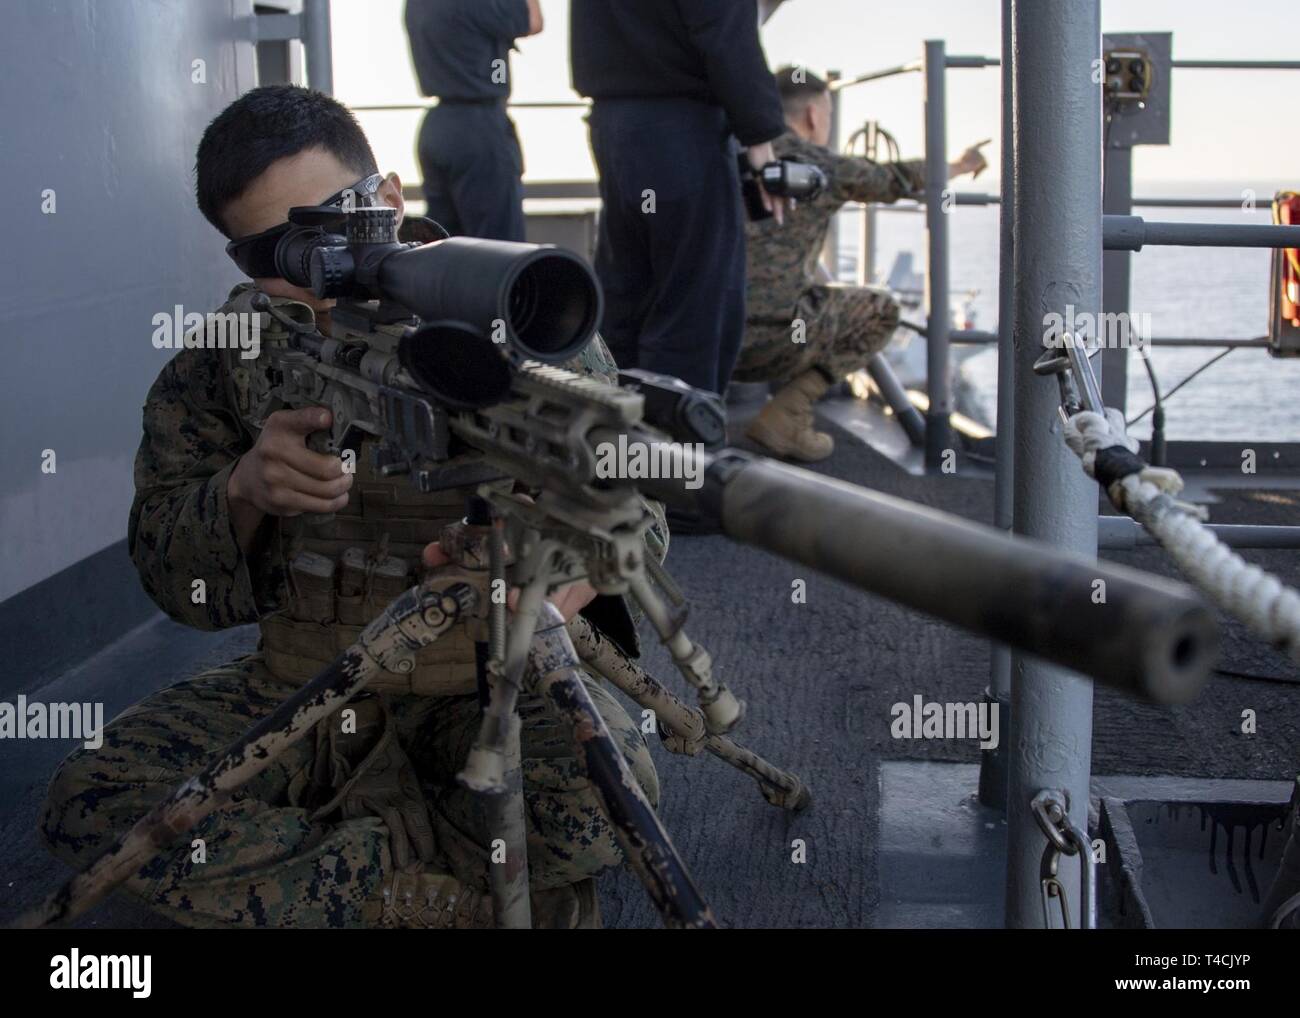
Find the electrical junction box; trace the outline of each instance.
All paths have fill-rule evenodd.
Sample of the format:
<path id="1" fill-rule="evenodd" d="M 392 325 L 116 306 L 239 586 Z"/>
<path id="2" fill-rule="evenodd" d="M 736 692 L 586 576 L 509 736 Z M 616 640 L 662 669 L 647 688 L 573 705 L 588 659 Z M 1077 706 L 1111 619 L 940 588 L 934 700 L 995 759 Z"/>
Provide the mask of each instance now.
<path id="1" fill-rule="evenodd" d="M 1105 120 L 1104 137 L 1107 148 L 1130 148 L 1136 145 L 1166 145 L 1170 143 L 1170 78 L 1172 58 L 1172 33 L 1143 33 L 1139 34 L 1108 34 L 1103 37 L 1102 62 Z"/>

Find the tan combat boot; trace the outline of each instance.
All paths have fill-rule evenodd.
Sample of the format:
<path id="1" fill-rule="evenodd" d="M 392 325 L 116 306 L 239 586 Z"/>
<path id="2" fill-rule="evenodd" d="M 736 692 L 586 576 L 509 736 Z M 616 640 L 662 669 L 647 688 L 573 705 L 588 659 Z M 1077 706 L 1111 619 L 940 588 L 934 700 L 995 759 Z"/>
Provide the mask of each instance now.
<path id="1" fill-rule="evenodd" d="M 829 388 L 830 383 L 819 369 L 811 369 L 781 388 L 762 409 L 748 427 L 746 436 L 774 455 L 810 462 L 826 459 L 832 454 L 834 446 L 832 436 L 814 429 L 813 405 Z"/>
<path id="2" fill-rule="evenodd" d="M 465 885 L 454 876 L 429 870 L 411 872 L 398 872 L 385 882 L 378 895 L 363 906 L 363 915 L 368 925 L 386 928 L 430 929 L 488 929 L 494 926 L 491 897 L 486 893 Z"/>

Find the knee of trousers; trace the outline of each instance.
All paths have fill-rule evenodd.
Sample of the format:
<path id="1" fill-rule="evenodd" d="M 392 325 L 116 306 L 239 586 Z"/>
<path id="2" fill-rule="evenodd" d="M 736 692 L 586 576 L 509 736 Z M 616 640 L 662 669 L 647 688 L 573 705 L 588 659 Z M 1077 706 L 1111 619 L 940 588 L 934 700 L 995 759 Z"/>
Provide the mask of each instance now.
<path id="1" fill-rule="evenodd" d="M 567 754 L 524 759 L 524 786 L 530 814 L 529 851 L 530 880 L 538 887 L 552 887 L 596 876 L 624 862 L 619 840 L 603 813 L 596 789 L 583 772 L 579 760 Z M 652 807 L 659 801 L 659 784 L 652 757 L 639 728 L 609 693 L 592 683 L 587 683 L 588 691 L 629 768 Z"/>
<path id="2" fill-rule="evenodd" d="M 852 312 L 863 324 L 890 335 L 899 324 L 901 308 L 899 301 L 889 291 L 865 287 L 860 289 L 860 297 L 852 302 Z"/>
<path id="3" fill-rule="evenodd" d="M 50 780 L 37 825 L 38 831 L 52 853 L 62 861 L 75 865 L 87 862 L 109 847 L 116 835 L 100 804 L 113 793 L 112 782 L 103 769 L 103 763 L 91 749 L 78 748 L 61 762 Z"/>
<path id="4" fill-rule="evenodd" d="M 604 720 L 615 743 L 619 748 L 632 773 L 652 806 L 657 808 L 660 794 L 659 780 L 652 756 L 640 727 L 613 696 L 605 688 L 593 682 L 587 682 L 587 688 L 594 704 Z"/>

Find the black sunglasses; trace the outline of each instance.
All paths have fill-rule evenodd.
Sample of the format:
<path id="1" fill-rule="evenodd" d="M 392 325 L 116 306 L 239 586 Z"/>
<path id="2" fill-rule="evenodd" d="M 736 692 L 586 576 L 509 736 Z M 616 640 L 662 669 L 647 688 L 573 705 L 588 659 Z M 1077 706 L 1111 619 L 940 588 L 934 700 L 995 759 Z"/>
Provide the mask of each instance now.
<path id="1" fill-rule="evenodd" d="M 292 224 L 284 222 L 259 233 L 232 240 L 226 245 L 226 252 L 244 274 L 251 278 L 275 278 L 279 276 L 274 257 L 277 243 L 291 228 Z M 342 189 L 319 204 L 323 207 L 347 208 L 356 207 L 373 207 L 379 204 L 377 193 L 385 178 L 382 174 L 377 173 L 368 176 L 357 183 Z"/>

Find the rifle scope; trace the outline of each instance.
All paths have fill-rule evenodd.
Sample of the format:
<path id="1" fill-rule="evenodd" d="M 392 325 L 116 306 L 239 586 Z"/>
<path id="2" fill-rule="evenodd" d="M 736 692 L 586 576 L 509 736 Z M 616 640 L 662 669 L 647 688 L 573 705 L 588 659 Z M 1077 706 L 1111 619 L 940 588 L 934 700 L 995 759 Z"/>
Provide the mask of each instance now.
<path id="1" fill-rule="evenodd" d="M 278 274 L 295 285 L 309 288 L 320 298 L 378 299 L 399 305 L 428 323 L 462 323 L 462 338 L 472 333 L 513 359 L 532 359 L 547 363 L 562 363 L 577 355 L 591 339 L 599 323 L 602 306 L 601 290 L 592 271 L 579 256 L 554 246 L 457 237 L 421 244 L 399 242 L 396 237 L 396 210 L 385 206 L 344 211 L 331 207 L 301 207 L 290 210 L 291 229 L 277 242 L 274 258 Z"/>

